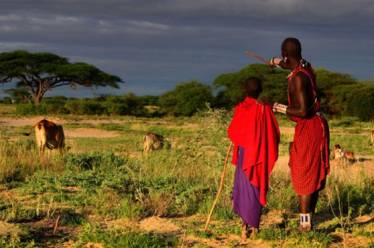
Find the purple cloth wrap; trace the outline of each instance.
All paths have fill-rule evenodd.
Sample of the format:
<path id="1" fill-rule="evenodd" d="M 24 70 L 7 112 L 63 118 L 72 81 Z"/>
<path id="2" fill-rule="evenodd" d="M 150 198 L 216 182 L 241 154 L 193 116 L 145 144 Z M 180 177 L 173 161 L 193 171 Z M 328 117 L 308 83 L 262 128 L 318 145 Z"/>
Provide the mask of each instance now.
<path id="1" fill-rule="evenodd" d="M 234 182 L 233 192 L 232 196 L 233 200 L 233 208 L 234 212 L 240 216 L 245 224 L 258 228 L 259 226 L 262 207 L 259 201 L 259 191 L 256 187 L 251 184 L 249 180 L 244 173 L 242 169 L 242 165 L 245 151 L 243 147 L 239 147 L 238 154 L 238 163 L 236 167 Z"/>

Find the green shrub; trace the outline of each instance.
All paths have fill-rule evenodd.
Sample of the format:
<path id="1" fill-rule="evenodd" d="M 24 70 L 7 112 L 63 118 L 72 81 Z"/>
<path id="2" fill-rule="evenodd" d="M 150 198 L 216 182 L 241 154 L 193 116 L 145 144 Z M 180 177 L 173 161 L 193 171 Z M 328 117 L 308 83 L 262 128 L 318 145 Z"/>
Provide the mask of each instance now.
<path id="1" fill-rule="evenodd" d="M 88 154 L 69 154 L 65 156 L 66 166 L 71 167 L 76 167 L 82 169 L 90 169 L 102 167 L 118 167 L 124 164 L 125 160 L 123 158 L 116 156 L 112 153 L 90 153 Z"/>
<path id="2" fill-rule="evenodd" d="M 17 104 L 16 107 L 16 114 L 19 115 L 44 115 L 48 114 L 47 109 L 47 105 L 44 103 L 37 106 L 36 106 L 33 104 Z"/>
<path id="3" fill-rule="evenodd" d="M 65 102 L 66 104 L 67 100 L 65 97 L 54 97 L 52 98 L 46 98 L 43 100 L 43 104 L 46 106 L 46 110 L 48 114 L 56 114 L 54 115 L 61 114 L 69 114 L 69 110 L 65 107 Z"/>
<path id="4" fill-rule="evenodd" d="M 69 101 L 65 104 L 65 108 L 68 110 L 70 114 L 85 115 L 98 115 L 105 114 L 106 110 L 104 106 L 99 102 L 97 102 L 93 100 L 88 100 L 82 99 L 84 100 L 73 100 Z"/>

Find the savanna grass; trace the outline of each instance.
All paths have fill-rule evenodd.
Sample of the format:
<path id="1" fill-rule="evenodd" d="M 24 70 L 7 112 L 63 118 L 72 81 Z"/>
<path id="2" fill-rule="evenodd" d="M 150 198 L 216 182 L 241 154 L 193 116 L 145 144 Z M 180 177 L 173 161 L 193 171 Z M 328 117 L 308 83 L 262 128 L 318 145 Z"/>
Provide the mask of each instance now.
<path id="1" fill-rule="evenodd" d="M 162 119 L 118 118 L 119 122 L 90 124 L 90 126 L 120 133 L 118 137 L 108 138 L 67 138 L 66 142 L 70 149 L 64 156 L 53 155 L 44 160 L 40 159 L 33 143 L 30 138 L 19 140 L 10 140 L 8 134 L 16 130 L 12 129 L 2 133 L 0 144 L 0 183 L 13 186 L 12 197 L 0 199 L 0 220 L 16 223 L 44 220 L 54 220 L 60 215 L 62 226 L 83 227 L 74 240 L 77 248 L 92 242 L 103 244 L 107 247 L 121 247 L 117 244 L 133 247 L 155 247 L 178 246 L 178 238 L 139 232 L 132 230 L 117 231 L 105 229 L 98 225 L 104 220 L 126 218 L 136 220 L 150 216 L 173 217 L 186 217 L 198 214 L 205 216 L 208 212 L 217 191 L 221 171 L 229 142 L 226 136 L 226 130 L 232 113 L 221 110 L 210 110 L 189 119 Z M 333 166 L 325 190 L 321 192 L 321 199 L 317 207 L 317 215 L 326 216 L 327 220 L 335 220 L 331 224 L 310 235 L 298 236 L 293 231 L 297 226 L 292 213 L 297 213 L 297 197 L 293 191 L 287 166 L 273 173 L 265 214 L 271 210 L 287 210 L 285 227 L 270 228 L 265 226 L 259 237 L 270 242 L 276 247 L 286 243 L 290 247 L 307 247 L 308 242 L 316 247 L 325 247 L 333 242 L 329 230 L 339 228 L 345 232 L 353 232 L 357 235 L 371 236 L 370 232 L 363 230 L 357 231 L 352 221 L 356 216 L 373 214 L 373 181 L 365 163 L 358 163 L 351 167 L 341 167 Z M 232 210 L 231 195 L 234 167 L 229 164 L 223 191 L 213 217 L 219 224 L 239 220 Z M 363 152 L 367 157 L 371 154 L 364 136 L 353 133 L 347 135 L 339 133 L 340 126 L 332 131 L 332 140 Z M 156 132 L 165 136 L 171 147 L 147 154 L 142 153 L 142 137 L 148 131 Z M 288 153 L 288 142 L 292 140 L 292 134 L 284 133 L 281 138 L 280 153 L 282 157 Z M 226 224 L 217 226 L 216 234 L 239 233 L 239 229 Z M 20 246 L 33 245 L 32 238 L 24 241 L 16 240 L 12 243 Z M 283 117 L 278 121 L 292 127 Z M 75 117 L 72 121 L 77 122 L 87 117 Z M 198 236 L 203 234 L 192 231 L 191 233 Z M 67 128 L 81 127 L 77 124 Z"/>
<path id="2" fill-rule="evenodd" d="M 155 248 L 170 247 L 176 247 L 178 243 L 178 238 L 174 236 L 169 236 L 157 234 L 147 233 L 141 233 L 128 230 L 112 229 L 114 230 L 104 230 L 99 227 L 86 224 L 84 228 L 83 232 L 79 235 L 75 243 L 74 247 L 81 247 L 85 246 L 90 247 L 89 244 L 94 245 L 100 245 L 104 247 L 112 248 L 123 247 L 136 248 L 151 247 Z"/>

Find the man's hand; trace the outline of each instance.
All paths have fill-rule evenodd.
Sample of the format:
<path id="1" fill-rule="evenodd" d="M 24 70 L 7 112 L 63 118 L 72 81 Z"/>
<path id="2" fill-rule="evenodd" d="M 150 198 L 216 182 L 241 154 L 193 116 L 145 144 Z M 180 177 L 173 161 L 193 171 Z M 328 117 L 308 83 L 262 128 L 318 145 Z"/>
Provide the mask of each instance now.
<path id="1" fill-rule="evenodd" d="M 273 112 L 277 112 L 281 113 L 286 114 L 287 110 L 287 107 L 289 106 L 278 103 L 274 103 L 273 106 Z"/>
<path id="2" fill-rule="evenodd" d="M 271 58 L 269 62 L 268 62 L 270 66 L 277 67 L 279 66 L 282 61 L 282 59 L 280 58 L 275 57 Z"/>

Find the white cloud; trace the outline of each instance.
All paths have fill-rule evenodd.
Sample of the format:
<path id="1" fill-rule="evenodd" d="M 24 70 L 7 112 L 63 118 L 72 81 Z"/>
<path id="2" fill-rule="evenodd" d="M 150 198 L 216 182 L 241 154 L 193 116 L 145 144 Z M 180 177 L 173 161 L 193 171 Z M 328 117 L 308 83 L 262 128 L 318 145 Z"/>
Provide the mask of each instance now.
<path id="1" fill-rule="evenodd" d="M 103 20 L 101 19 L 95 23 L 97 23 L 98 31 L 102 33 L 109 34 L 127 34 L 131 35 L 135 34 L 144 35 L 153 35 L 162 34 L 171 30 L 173 26 L 162 24 L 162 23 L 146 21 L 142 20 Z"/>
<path id="2" fill-rule="evenodd" d="M 0 15 L 0 22 L 18 21 L 19 21 L 23 18 L 19 15 L 11 14 L 6 14 L 4 15 Z"/>
<path id="3" fill-rule="evenodd" d="M 5 51 L 21 49 L 39 49 L 43 46 L 41 44 L 28 42 L 0 42 L 0 51 Z"/>
<path id="4" fill-rule="evenodd" d="M 128 25 L 129 23 L 132 27 L 133 28 L 139 29 L 150 30 L 165 31 L 170 30 L 170 26 L 168 25 L 163 24 L 159 23 L 152 22 L 146 21 L 139 21 L 131 20 L 133 21 L 128 21 Z"/>

